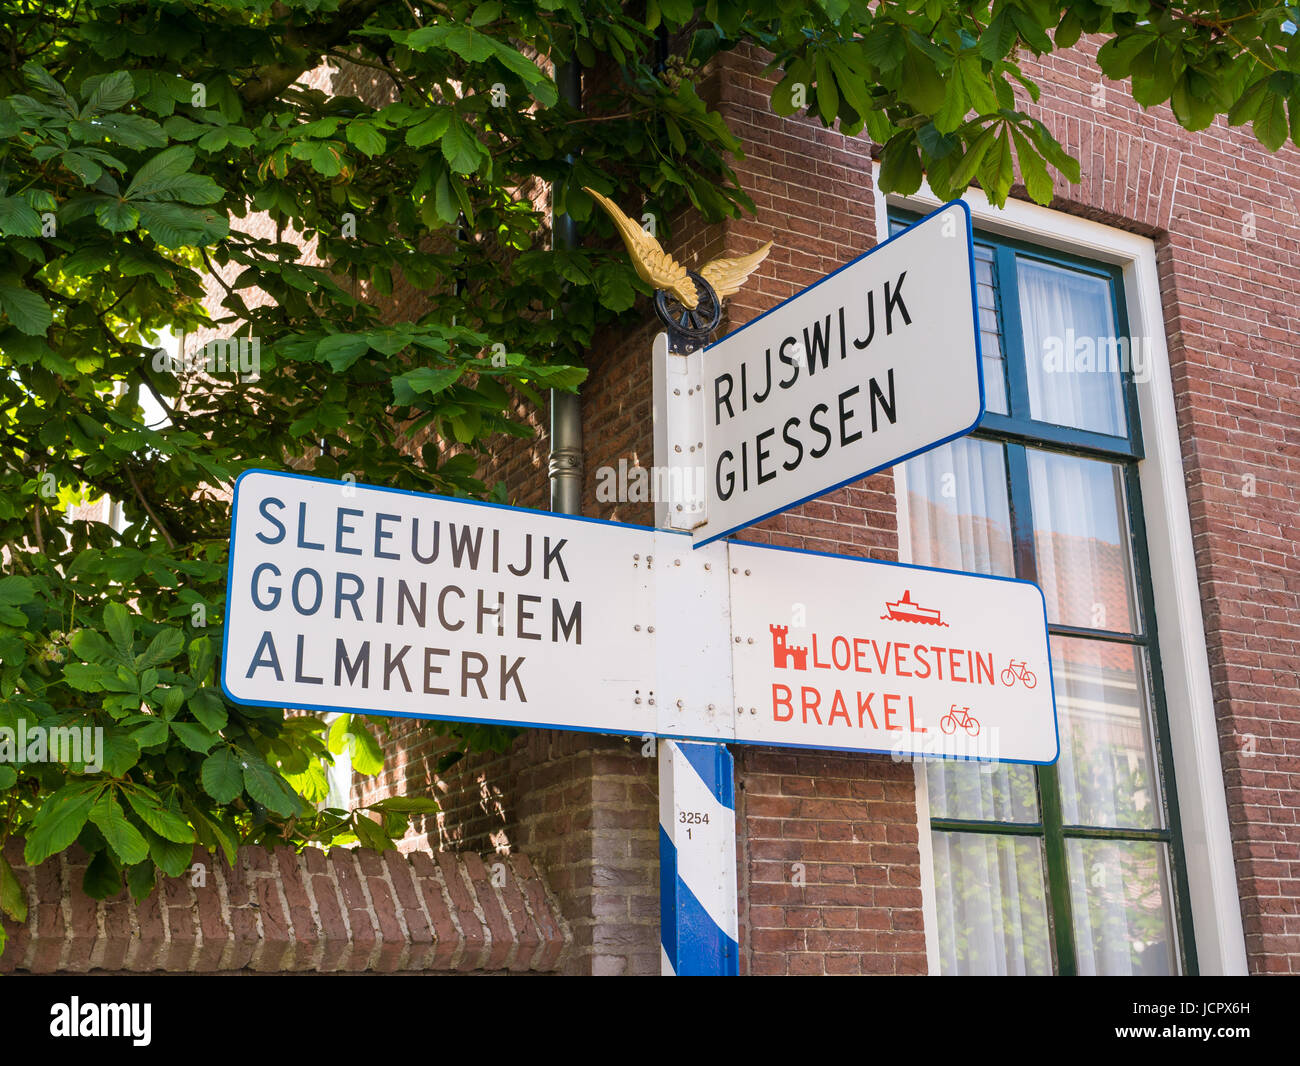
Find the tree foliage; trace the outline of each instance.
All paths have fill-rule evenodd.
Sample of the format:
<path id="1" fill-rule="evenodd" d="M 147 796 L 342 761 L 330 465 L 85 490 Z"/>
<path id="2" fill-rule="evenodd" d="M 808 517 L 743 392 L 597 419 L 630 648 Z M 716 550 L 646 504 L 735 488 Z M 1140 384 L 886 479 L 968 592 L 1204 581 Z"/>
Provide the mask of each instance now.
<path id="1" fill-rule="evenodd" d="M 484 443 L 502 434 L 527 435 L 510 397 L 541 404 L 544 389 L 576 389 L 593 331 L 631 307 L 644 286 L 611 251 L 551 247 L 546 208 L 596 228 L 586 184 L 663 219 L 687 203 L 714 221 L 753 207 L 729 166 L 741 144 L 698 92 L 699 74 L 720 51 L 755 44 L 770 54 L 778 116 L 805 112 L 884 145 L 881 184 L 907 193 L 926 178 L 946 198 L 977 182 L 1000 204 L 1019 175 L 1033 199 L 1050 199 L 1053 170 L 1077 180 L 1077 167 L 1032 111 L 1039 91 L 1020 67 L 1028 59 L 1098 34 L 1100 69 L 1194 130 L 1225 114 L 1273 150 L 1300 132 L 1300 50 L 1285 6 L 1027 0 L 785 3 L 577 0 L 383 0 L 0 0 L 0 43 L 9 60 L 0 80 L 0 466 L 0 730 L 87 726 L 104 730 L 104 766 L 14 757 L 0 763 L 0 839 L 20 834 L 33 862 L 78 842 L 93 856 L 85 886 L 93 895 L 151 890 L 157 871 L 180 872 L 195 842 L 230 855 L 240 842 L 386 842 L 431 801 L 392 801 L 376 813 L 320 810 L 328 750 L 353 745 L 361 767 L 374 767 L 379 745 L 366 726 L 345 716 L 328 739 L 320 720 L 228 703 L 217 686 L 231 481 L 253 464 L 454 495 L 489 493 L 475 475 Z M 156 351 L 164 336 L 180 337 L 185 355 L 211 330 L 258 355 L 257 373 L 196 372 Z M 581 113 L 559 99 L 553 64 L 574 62 L 593 73 Z M 106 497 L 122 508 L 116 524 L 74 518 L 73 505 Z M 17 917 L 23 904 L 10 870 L 0 859 L 0 908 Z M 481 730 L 471 742 L 503 743 L 501 730 Z"/>

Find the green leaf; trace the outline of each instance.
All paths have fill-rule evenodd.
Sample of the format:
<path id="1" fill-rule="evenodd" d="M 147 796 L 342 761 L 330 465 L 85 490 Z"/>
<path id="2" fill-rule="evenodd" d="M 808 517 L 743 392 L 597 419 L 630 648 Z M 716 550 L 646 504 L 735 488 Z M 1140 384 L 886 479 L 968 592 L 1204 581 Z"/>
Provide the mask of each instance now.
<path id="1" fill-rule="evenodd" d="M 440 140 L 442 154 L 453 171 L 467 175 L 476 171 L 485 151 L 468 124 L 456 117 Z"/>
<path id="2" fill-rule="evenodd" d="M 141 862 L 148 854 L 147 842 L 136 827 L 130 823 L 115 795 L 110 792 L 104 792 L 90 809 L 89 818 L 100 831 L 114 853 L 122 864 L 128 866 Z"/>
<path id="3" fill-rule="evenodd" d="M 1013 132 L 1021 174 L 1027 191 L 1034 201 L 1044 205 L 1050 203 L 1053 196 L 1053 183 L 1043 159 L 1026 137 L 1017 131 Z"/>
<path id="4" fill-rule="evenodd" d="M 111 232 L 123 232 L 135 229 L 138 225 L 140 214 L 136 206 L 121 199 L 108 199 L 95 208 L 95 217 L 103 227 Z"/>
<path id="5" fill-rule="evenodd" d="M 1083 26 L 1078 14 L 1073 8 L 1067 7 L 1054 34 L 1054 42 L 1057 49 L 1068 49 L 1073 47 L 1081 37 Z"/>
<path id="6" fill-rule="evenodd" d="M 125 71 L 118 71 L 102 77 L 94 88 L 86 107 L 81 114 L 81 118 L 117 111 L 131 101 L 135 94 L 133 82 L 130 74 Z"/>
<path id="7" fill-rule="evenodd" d="M 438 141 L 444 136 L 452 117 L 452 112 L 446 108 L 439 108 L 426 116 L 418 123 L 408 129 L 405 138 L 407 145 L 414 147 L 423 147 Z"/>
<path id="8" fill-rule="evenodd" d="M 28 915 L 28 906 L 25 891 L 4 856 L 0 853 L 0 911 L 18 923 L 25 923 Z"/>
<path id="9" fill-rule="evenodd" d="M 353 739 L 352 756 L 352 767 L 356 772 L 366 776 L 371 776 L 382 771 L 384 758 L 382 749 L 375 737 L 360 720 L 353 718 L 348 729 L 349 736 Z"/>
<path id="10" fill-rule="evenodd" d="M 395 404 L 410 405 L 420 396 L 425 395 L 432 396 L 444 391 L 460 378 L 463 368 L 458 366 L 437 368 L 433 367 L 420 367 L 392 379 L 392 384 Z"/>
<path id="11" fill-rule="evenodd" d="M 153 890 L 156 884 L 156 866 L 154 861 L 148 860 L 127 868 L 127 886 L 133 900 L 137 903 L 143 902 Z"/>
<path id="12" fill-rule="evenodd" d="M 170 729 L 180 740 L 184 746 L 199 754 L 206 754 L 219 739 L 219 738 L 200 725 L 194 723 L 172 720 L 170 724 Z"/>
<path id="13" fill-rule="evenodd" d="M 902 63 L 902 79 L 899 91 L 902 98 L 920 114 L 933 115 L 942 107 L 945 97 L 945 85 L 933 60 L 909 42 Z"/>
<path id="14" fill-rule="evenodd" d="M 228 722 L 228 713 L 220 696 L 214 689 L 200 689 L 189 699 L 189 706 L 196 719 L 208 730 L 215 733 L 225 728 Z"/>
<path id="15" fill-rule="evenodd" d="M 180 653 L 184 644 L 184 633 L 179 629 L 170 627 L 159 631 L 150 642 L 144 653 L 136 659 L 136 668 L 141 669 L 161 664 L 168 661 Z"/>
<path id="16" fill-rule="evenodd" d="M 370 347 L 369 341 L 365 335 L 348 334 L 331 334 L 318 341 L 315 350 L 316 359 L 327 362 L 338 373 L 344 372 L 368 351 Z"/>
<path id="17" fill-rule="evenodd" d="M 269 810 L 286 817 L 299 813 L 301 802 L 291 791 L 281 775 L 259 755 L 245 750 L 241 752 L 243 765 L 244 786 L 251 798 Z"/>
<path id="18" fill-rule="evenodd" d="M 36 597 L 35 588 L 30 578 L 20 575 L 11 575 L 0 579 L 0 622 L 14 626 L 25 627 L 27 623 L 27 616 L 16 608 L 20 605 L 33 602 Z"/>
<path id="19" fill-rule="evenodd" d="M 358 811 L 353 823 L 355 831 L 359 841 L 364 847 L 377 851 L 393 850 L 395 846 L 391 839 L 376 822 Z"/>
<path id="20" fill-rule="evenodd" d="M 29 866 L 39 865 L 52 855 L 63 851 L 73 843 L 85 825 L 95 799 L 95 789 L 82 781 L 65 785 L 47 797 L 34 819 L 26 838 L 24 858 Z"/>
<path id="21" fill-rule="evenodd" d="M 115 896 L 121 891 L 122 883 L 121 871 L 114 862 L 109 852 L 100 850 L 93 855 L 83 876 L 82 891 L 92 899 L 107 899 Z"/>
<path id="22" fill-rule="evenodd" d="M 1017 38 L 1017 30 L 1008 7 L 1003 7 L 990 21 L 978 40 L 978 51 L 981 56 L 991 62 L 999 61 L 1007 56 Z"/>
<path id="23" fill-rule="evenodd" d="M 130 655 L 134 645 L 134 624 L 131 616 L 126 607 L 116 602 L 110 602 L 103 608 L 103 624 L 114 644 L 121 653 Z"/>
<path id="24" fill-rule="evenodd" d="M 1271 90 L 1263 96 L 1253 122 L 1253 130 L 1258 141 L 1271 152 L 1276 152 L 1287 140 L 1289 131 L 1284 98 Z"/>
<path id="25" fill-rule="evenodd" d="M 42 336 L 47 332 L 53 320 L 52 312 L 48 304 L 42 296 L 29 290 L 8 284 L 0 284 L 0 310 L 19 331 L 30 336 Z"/>
<path id="26" fill-rule="evenodd" d="M 202 765 L 200 776 L 204 790 L 220 804 L 230 804 L 242 793 L 244 785 L 243 768 L 240 759 L 231 748 L 221 748 L 209 755 Z"/>
<path id="27" fill-rule="evenodd" d="M 16 196 L 0 197 L 0 236 L 23 236 L 40 237 L 42 230 L 41 216 L 26 201 Z"/>
<path id="28" fill-rule="evenodd" d="M 161 800 L 157 795 L 142 787 L 129 789 L 125 794 L 129 805 L 146 825 L 163 838 L 183 844 L 191 844 L 194 840 L 194 832 L 186 819 L 177 811 L 164 807 Z"/>
<path id="29" fill-rule="evenodd" d="M 905 130 L 890 140 L 884 149 L 880 174 L 880 184 L 883 191 L 911 194 L 919 188 L 923 177 L 922 163 L 919 155 L 915 130 Z"/>
<path id="30" fill-rule="evenodd" d="M 169 877 L 179 877 L 190 867 L 194 850 L 192 842 L 179 842 L 167 839 L 153 831 L 147 829 L 144 834 L 149 847 L 149 854 L 153 864 Z"/>
<path id="31" fill-rule="evenodd" d="M 384 137 L 372 124 L 358 121 L 354 121 L 347 124 L 345 128 L 346 139 L 368 157 L 380 156 L 386 149 L 386 141 Z"/>
<path id="32" fill-rule="evenodd" d="M 372 808 L 387 812 L 428 814 L 437 812 L 441 807 L 435 799 L 423 797 L 390 797 L 371 805 Z"/>
<path id="33" fill-rule="evenodd" d="M 0 791 L 4 791 L 13 787 L 17 781 L 18 775 L 17 769 L 13 766 L 6 764 L 0 764 Z"/>

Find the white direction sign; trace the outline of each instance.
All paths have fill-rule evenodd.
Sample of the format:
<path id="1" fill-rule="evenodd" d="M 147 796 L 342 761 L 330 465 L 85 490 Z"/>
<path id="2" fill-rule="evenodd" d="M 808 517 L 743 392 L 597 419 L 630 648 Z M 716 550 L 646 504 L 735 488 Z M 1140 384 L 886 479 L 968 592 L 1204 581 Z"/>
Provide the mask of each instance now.
<path id="1" fill-rule="evenodd" d="M 736 741 L 743 742 L 1039 763 L 1054 763 L 1059 752 L 1044 598 L 1039 588 L 1030 582 L 731 542 L 734 702 L 745 710 L 736 719 Z"/>
<path id="2" fill-rule="evenodd" d="M 222 685 L 235 702 L 313 709 L 354 709 L 373 713 L 633 733 L 654 732 L 655 708 L 649 705 L 653 655 L 646 623 L 653 624 L 646 556 L 654 552 L 652 531 L 380 488 L 252 470 L 235 483 Z"/>
<path id="3" fill-rule="evenodd" d="M 720 741 L 1036 762 L 1056 759 L 1056 731 L 1043 596 L 1027 583 L 729 542 L 696 551 L 685 534 L 285 474 L 249 470 L 235 483 L 222 678 L 227 696 L 241 703 Z"/>
<path id="4" fill-rule="evenodd" d="M 984 404 L 970 216 L 966 203 L 955 200 L 709 347 L 703 352 L 704 453 L 707 465 L 706 523 L 692 532 L 697 544 L 711 541 L 973 430 L 982 415 Z"/>

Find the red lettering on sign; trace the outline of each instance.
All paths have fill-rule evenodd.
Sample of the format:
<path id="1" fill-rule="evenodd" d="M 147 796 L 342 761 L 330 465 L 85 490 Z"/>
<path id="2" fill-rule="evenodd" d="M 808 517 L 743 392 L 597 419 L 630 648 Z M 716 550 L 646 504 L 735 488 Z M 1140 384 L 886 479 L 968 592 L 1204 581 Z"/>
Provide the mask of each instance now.
<path id="1" fill-rule="evenodd" d="M 853 641 L 854 655 L 854 667 L 857 672 L 871 672 L 869 666 L 864 663 L 866 652 L 865 646 L 873 643 L 869 640 L 864 638 L 858 638 Z"/>
<path id="2" fill-rule="evenodd" d="M 833 724 L 838 716 L 842 717 L 845 724 L 851 727 L 851 723 L 844 698 L 842 693 L 838 688 L 835 692 L 832 704 L 832 709 L 827 724 Z"/>
<path id="3" fill-rule="evenodd" d="M 864 728 L 862 720 L 864 713 L 870 718 L 872 729 L 878 729 L 877 723 L 871 708 L 871 703 L 874 693 L 869 692 L 865 693 L 859 692 L 857 697 L 858 709 L 858 722 L 859 728 Z"/>
<path id="4" fill-rule="evenodd" d="M 823 662 L 819 660 L 816 634 L 814 633 L 812 639 L 812 646 L 813 664 L 814 668 L 830 669 L 831 664 L 827 662 Z"/>
<path id="5" fill-rule="evenodd" d="M 775 721 L 789 721 L 793 718 L 792 695 L 791 689 L 787 686 L 780 684 L 773 684 L 773 716 Z M 778 711 L 779 707 L 784 707 L 786 712 L 783 716 Z M 779 689 L 783 696 L 777 694 Z"/>
<path id="6" fill-rule="evenodd" d="M 806 686 L 801 688 L 801 704 L 803 723 L 807 724 L 810 709 L 817 724 L 823 724 L 817 712 L 820 702 L 820 692 L 816 689 Z"/>

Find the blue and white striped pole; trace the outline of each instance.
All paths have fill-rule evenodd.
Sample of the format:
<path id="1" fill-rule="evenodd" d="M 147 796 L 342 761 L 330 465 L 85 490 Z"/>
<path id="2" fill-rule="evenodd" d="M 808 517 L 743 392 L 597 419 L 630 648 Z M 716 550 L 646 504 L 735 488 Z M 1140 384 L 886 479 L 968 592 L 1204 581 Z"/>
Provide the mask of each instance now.
<path id="1" fill-rule="evenodd" d="M 739 972 L 734 777 L 733 757 L 724 744 L 659 740 L 661 934 L 663 974 L 736 976 Z"/>

